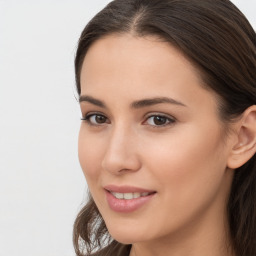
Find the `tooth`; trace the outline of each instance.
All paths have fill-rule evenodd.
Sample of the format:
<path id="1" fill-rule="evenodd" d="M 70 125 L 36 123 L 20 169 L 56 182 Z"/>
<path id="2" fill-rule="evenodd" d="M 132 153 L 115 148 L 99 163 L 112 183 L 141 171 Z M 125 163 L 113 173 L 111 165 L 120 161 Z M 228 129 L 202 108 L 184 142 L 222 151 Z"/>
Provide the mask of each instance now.
<path id="1" fill-rule="evenodd" d="M 118 199 L 122 199 L 129 200 L 136 198 L 147 196 L 151 193 L 145 192 L 141 193 L 137 192 L 131 193 L 124 193 L 112 192 L 112 195 Z"/>
<path id="2" fill-rule="evenodd" d="M 133 198 L 138 198 L 142 195 L 141 194 L 136 192 L 137 193 L 133 193 Z"/>
<path id="3" fill-rule="evenodd" d="M 133 193 L 124 193 L 123 196 L 124 194 L 124 199 L 133 199 Z"/>
<path id="4" fill-rule="evenodd" d="M 123 199 L 124 198 L 124 194 L 123 193 L 119 193 L 115 192 L 112 194 L 118 199 Z"/>

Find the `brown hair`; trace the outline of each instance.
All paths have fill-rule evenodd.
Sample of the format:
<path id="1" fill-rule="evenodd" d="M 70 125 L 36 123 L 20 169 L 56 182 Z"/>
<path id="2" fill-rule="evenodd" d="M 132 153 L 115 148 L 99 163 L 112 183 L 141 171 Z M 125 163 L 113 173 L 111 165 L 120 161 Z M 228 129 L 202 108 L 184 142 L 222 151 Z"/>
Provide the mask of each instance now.
<path id="1" fill-rule="evenodd" d="M 79 96 L 81 92 L 80 83 L 80 74 L 84 58 L 90 46 L 97 40 L 103 37 L 114 33 L 118 34 L 131 33 L 137 36 L 155 35 L 170 43 L 182 52 L 198 69 L 206 86 L 217 94 L 219 98 L 219 108 L 221 120 L 226 123 L 241 115 L 249 106 L 256 104 L 256 36 L 255 32 L 243 14 L 228 0 L 115 0 L 110 3 L 90 21 L 83 31 L 79 41 L 75 62 L 75 69 L 77 89 Z M 255 154 L 246 164 L 236 170 L 227 207 L 227 212 L 229 219 L 229 224 L 232 240 L 232 246 L 236 254 L 240 256 L 251 256 L 256 255 L 256 158 Z M 104 222 L 91 196 L 88 202 L 78 215 L 74 225 L 73 241 L 77 256 L 88 255 L 129 255 L 130 245 L 123 245 L 111 239 Z"/>

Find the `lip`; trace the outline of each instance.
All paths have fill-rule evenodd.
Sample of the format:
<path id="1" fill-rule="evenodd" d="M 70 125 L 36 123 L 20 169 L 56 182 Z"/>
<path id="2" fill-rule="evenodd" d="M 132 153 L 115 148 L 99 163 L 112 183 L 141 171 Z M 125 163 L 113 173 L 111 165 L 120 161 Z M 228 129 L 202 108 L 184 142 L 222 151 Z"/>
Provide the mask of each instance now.
<path id="1" fill-rule="evenodd" d="M 129 186 L 123 186 L 109 185 L 104 187 L 107 202 L 111 210 L 121 213 L 129 213 L 133 212 L 146 205 L 152 200 L 156 193 L 156 191 L 146 189 L 137 187 Z M 149 195 L 137 198 L 135 198 L 127 200 L 123 199 L 119 199 L 115 197 L 111 194 L 111 192 L 124 193 L 134 193 L 139 192 L 137 193 L 142 193 L 147 192 L 145 193 L 150 193 Z"/>
<path id="2" fill-rule="evenodd" d="M 142 188 L 131 186 L 126 185 L 124 186 L 110 185 L 106 185 L 108 186 L 104 186 L 103 188 L 108 191 L 112 192 L 123 193 L 134 193 L 139 192 L 137 193 L 142 193 L 146 192 L 147 193 L 152 193 L 157 191 L 151 190 L 150 190 Z"/>

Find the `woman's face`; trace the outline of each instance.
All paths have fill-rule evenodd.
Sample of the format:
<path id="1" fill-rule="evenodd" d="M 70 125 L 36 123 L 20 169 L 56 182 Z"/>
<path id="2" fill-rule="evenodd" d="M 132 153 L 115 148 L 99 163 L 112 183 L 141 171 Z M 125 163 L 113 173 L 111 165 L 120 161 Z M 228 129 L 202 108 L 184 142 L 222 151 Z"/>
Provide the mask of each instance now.
<path id="1" fill-rule="evenodd" d="M 86 120 L 82 121 L 79 138 L 79 159 L 91 193 L 111 235 L 117 240 L 123 243 L 147 242 L 186 234 L 199 227 L 204 227 L 212 232 L 222 224 L 225 217 L 225 209 L 233 172 L 226 167 L 230 149 L 229 137 L 223 142 L 223 127 L 217 113 L 217 101 L 213 92 L 202 88 L 202 82 L 195 68 L 173 47 L 152 37 L 140 38 L 129 35 L 112 35 L 99 40 L 90 47 L 83 64 L 81 74 L 81 113 Z"/>

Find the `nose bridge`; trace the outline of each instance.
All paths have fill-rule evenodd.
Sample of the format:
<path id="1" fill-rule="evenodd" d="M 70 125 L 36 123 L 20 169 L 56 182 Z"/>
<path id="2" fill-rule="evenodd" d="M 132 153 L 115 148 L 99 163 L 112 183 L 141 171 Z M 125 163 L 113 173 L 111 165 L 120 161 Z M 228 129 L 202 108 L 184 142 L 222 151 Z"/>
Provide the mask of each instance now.
<path id="1" fill-rule="evenodd" d="M 111 147 L 113 147 L 113 149 L 119 149 L 119 147 L 123 148 L 122 147 L 126 140 L 129 141 L 130 134 L 131 132 L 129 128 L 130 127 L 125 127 L 122 123 L 120 124 L 115 125 L 111 131 L 111 135 L 109 141 Z M 127 145 L 127 142 L 126 143 Z"/>
<path id="2" fill-rule="evenodd" d="M 120 173 L 124 170 L 128 171 L 136 171 L 139 167 L 139 161 L 137 152 L 136 141 L 136 135 L 131 126 L 127 126 L 124 122 L 119 122 L 113 126 L 109 134 L 108 146 L 106 147 L 106 151 L 102 163 L 103 169 L 113 173 Z"/>

